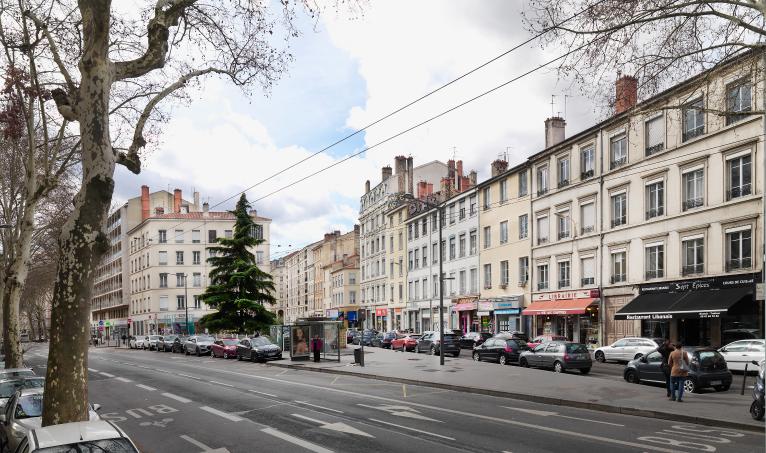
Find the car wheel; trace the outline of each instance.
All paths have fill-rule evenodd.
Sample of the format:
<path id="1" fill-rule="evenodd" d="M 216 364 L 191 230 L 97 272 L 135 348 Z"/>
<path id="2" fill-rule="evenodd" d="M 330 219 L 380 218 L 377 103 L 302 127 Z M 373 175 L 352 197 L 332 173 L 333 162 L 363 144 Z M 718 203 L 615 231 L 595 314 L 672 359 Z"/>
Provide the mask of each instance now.
<path id="1" fill-rule="evenodd" d="M 435 346 L 432 346 L 430 349 L 431 356 L 432 355 L 438 355 L 437 350 Z"/>
<path id="2" fill-rule="evenodd" d="M 498 362 L 500 365 L 506 365 L 507 363 L 507 359 L 505 355 L 503 354 L 502 353 L 499 357 Z"/>
<path id="3" fill-rule="evenodd" d="M 722 385 L 714 386 L 715 391 L 720 392 L 729 390 L 730 386 L 730 384 L 726 384 Z"/>
<path id="4" fill-rule="evenodd" d="M 634 360 L 637 360 L 644 356 L 643 355 L 642 353 L 638 353 L 634 356 Z"/>
<path id="5" fill-rule="evenodd" d="M 687 378 L 684 382 L 684 390 L 689 393 L 695 393 L 699 390 L 697 385 L 695 381 L 692 379 Z"/>
<path id="6" fill-rule="evenodd" d="M 591 368 L 589 367 L 587 368 L 581 368 L 580 370 L 581 374 L 586 375 L 591 371 Z"/>
<path id="7" fill-rule="evenodd" d="M 751 403 L 750 410 L 751 417 L 755 420 L 763 420 L 764 416 L 765 409 L 763 404 L 760 404 L 758 400 L 756 400 Z"/>
<path id="8" fill-rule="evenodd" d="M 528 362 L 525 358 L 521 358 L 519 362 L 520 367 L 529 368 L 529 366 Z"/>
<path id="9" fill-rule="evenodd" d="M 225 359 L 228 359 L 229 357 L 228 353 L 225 351 L 224 351 L 222 356 L 224 360 Z"/>
<path id="10" fill-rule="evenodd" d="M 628 370 L 625 375 L 625 379 L 628 383 L 637 384 L 641 381 L 640 380 L 637 373 L 633 370 Z"/>
<path id="11" fill-rule="evenodd" d="M 597 351 L 595 354 L 595 358 L 598 362 L 603 363 L 606 361 L 604 353 L 601 351 Z"/>
<path id="12" fill-rule="evenodd" d="M 473 352 L 472 357 L 474 361 L 480 361 L 480 357 L 478 353 L 479 352 Z"/>
<path id="13" fill-rule="evenodd" d="M 561 373 L 564 372 L 564 368 L 562 363 L 558 361 L 555 361 L 553 367 L 553 371 L 557 373 Z"/>

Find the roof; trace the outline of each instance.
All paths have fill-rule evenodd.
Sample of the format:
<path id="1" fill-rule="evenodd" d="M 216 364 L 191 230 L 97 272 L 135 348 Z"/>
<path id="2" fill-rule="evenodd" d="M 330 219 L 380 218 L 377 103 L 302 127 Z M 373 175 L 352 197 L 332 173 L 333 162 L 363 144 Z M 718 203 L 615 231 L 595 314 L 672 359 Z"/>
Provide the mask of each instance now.
<path id="1" fill-rule="evenodd" d="M 86 441 L 94 441 L 126 437 L 117 427 L 106 421 L 100 420 L 96 421 L 77 422 L 61 424 L 35 429 L 33 434 L 37 437 L 38 448 L 46 448 L 64 445 Z"/>
<path id="2" fill-rule="evenodd" d="M 226 211 L 222 212 L 212 211 L 207 212 L 171 213 L 150 216 L 147 220 L 154 219 L 180 219 L 203 220 L 236 220 L 236 216 L 230 212 Z M 255 215 L 254 220 L 271 221 L 272 219 Z"/>
<path id="3" fill-rule="evenodd" d="M 511 168 L 495 176 L 489 178 L 476 185 L 477 189 L 482 188 L 490 184 L 511 174 L 521 172 L 519 171 L 528 169 L 530 164 L 529 160 L 525 159 L 525 160 Z"/>

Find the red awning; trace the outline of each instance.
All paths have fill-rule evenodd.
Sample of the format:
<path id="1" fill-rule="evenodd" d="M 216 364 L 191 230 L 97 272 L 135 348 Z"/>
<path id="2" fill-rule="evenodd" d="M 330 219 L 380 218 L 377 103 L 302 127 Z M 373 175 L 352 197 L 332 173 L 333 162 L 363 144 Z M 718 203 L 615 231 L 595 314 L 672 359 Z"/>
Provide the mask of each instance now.
<path id="1" fill-rule="evenodd" d="M 599 299 L 587 298 L 581 299 L 568 299 L 534 302 L 529 306 L 523 310 L 522 314 L 527 316 L 544 315 L 567 315 L 582 314 L 586 313 L 586 308 Z"/>

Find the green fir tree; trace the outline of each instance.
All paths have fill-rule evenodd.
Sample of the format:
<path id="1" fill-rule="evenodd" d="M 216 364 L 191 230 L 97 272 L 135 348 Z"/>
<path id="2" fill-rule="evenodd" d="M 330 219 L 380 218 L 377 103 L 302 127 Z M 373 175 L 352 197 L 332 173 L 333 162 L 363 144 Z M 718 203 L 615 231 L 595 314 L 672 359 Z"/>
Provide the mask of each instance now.
<path id="1" fill-rule="evenodd" d="M 208 248 L 214 253 L 206 260 L 212 268 L 209 274 L 210 284 L 201 296 L 202 301 L 218 311 L 204 316 L 199 323 L 212 332 L 230 331 L 244 334 L 267 329 L 275 320 L 274 314 L 267 310 L 264 304 L 272 304 L 276 301 L 272 295 L 274 288 L 271 275 L 263 271 L 257 266 L 255 256 L 249 249 L 263 243 L 263 239 L 257 238 L 254 233 L 258 227 L 249 214 L 250 205 L 243 193 L 232 213 L 236 216 L 233 238 L 217 238 L 218 246 Z"/>

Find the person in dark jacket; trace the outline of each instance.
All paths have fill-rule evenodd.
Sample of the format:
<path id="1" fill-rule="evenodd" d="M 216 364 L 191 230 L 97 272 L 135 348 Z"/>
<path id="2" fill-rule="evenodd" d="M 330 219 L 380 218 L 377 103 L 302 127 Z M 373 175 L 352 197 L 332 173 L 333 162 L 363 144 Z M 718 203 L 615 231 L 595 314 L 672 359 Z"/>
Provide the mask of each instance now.
<path id="1" fill-rule="evenodd" d="M 671 369 L 669 364 L 668 359 L 671 353 L 674 349 L 670 342 L 669 338 L 665 338 L 662 344 L 657 350 L 662 356 L 662 361 L 661 368 L 665 377 L 666 383 L 666 387 L 667 397 L 671 397 Z"/>
<path id="2" fill-rule="evenodd" d="M 323 343 L 319 335 L 315 335 L 315 336 L 311 341 L 311 350 L 313 353 L 313 358 L 314 362 L 320 362 L 320 355 L 323 347 Z"/>

